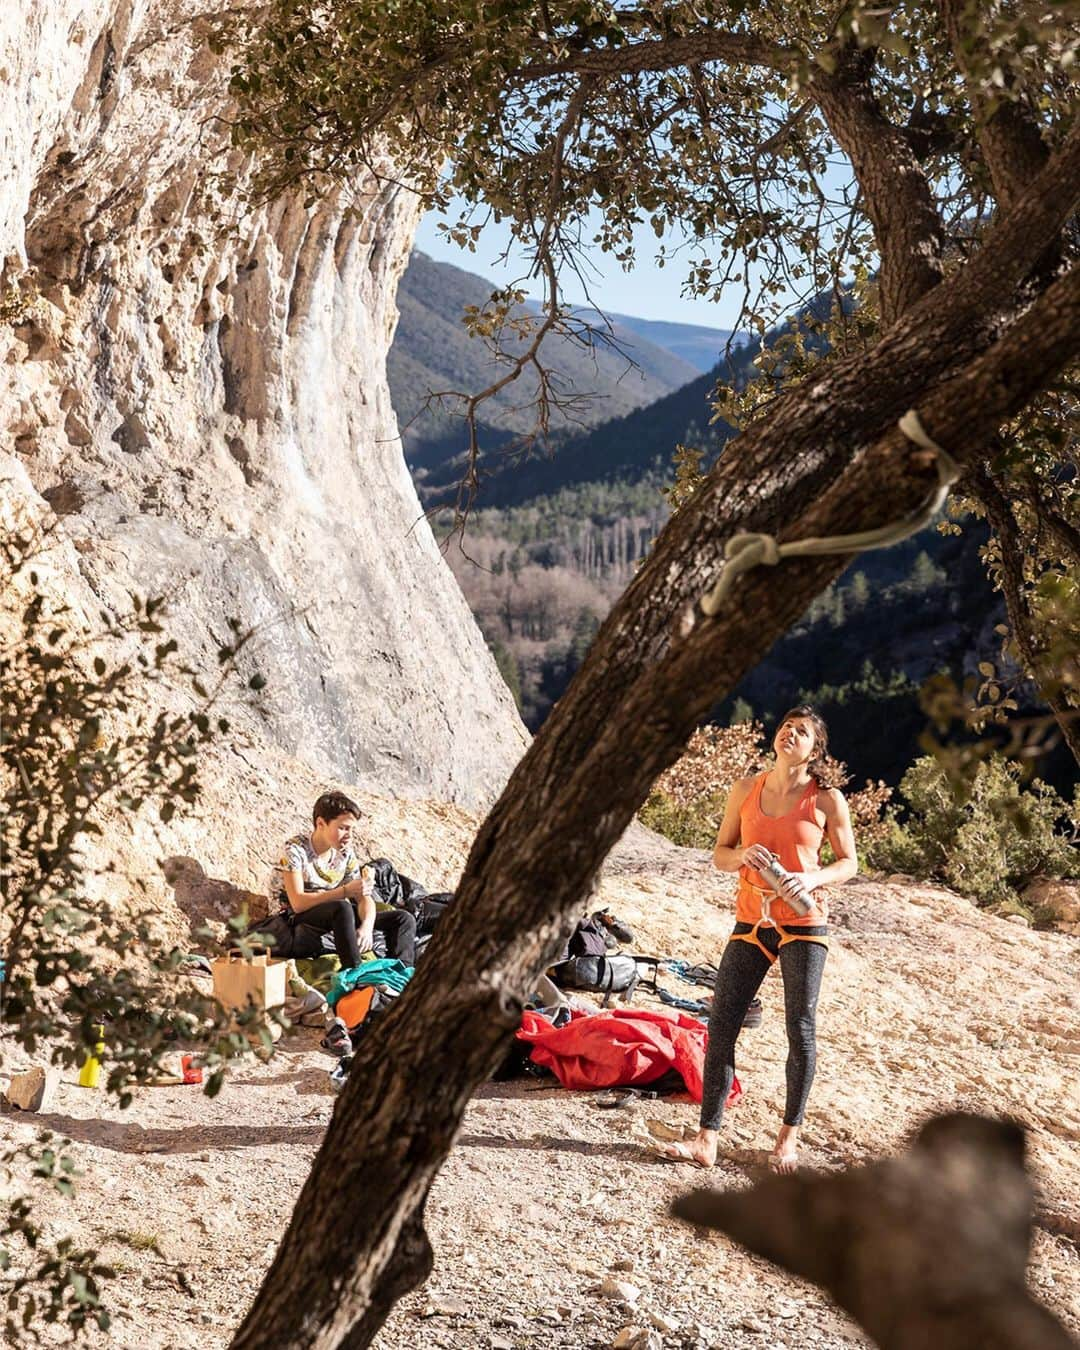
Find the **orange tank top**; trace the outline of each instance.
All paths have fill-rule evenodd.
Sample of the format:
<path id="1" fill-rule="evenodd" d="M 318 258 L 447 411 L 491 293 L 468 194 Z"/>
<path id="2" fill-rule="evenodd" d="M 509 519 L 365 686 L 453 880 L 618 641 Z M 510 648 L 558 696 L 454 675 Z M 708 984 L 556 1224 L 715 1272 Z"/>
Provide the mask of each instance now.
<path id="1" fill-rule="evenodd" d="M 825 829 L 818 822 L 816 811 L 817 783 L 812 779 L 797 804 L 786 814 L 778 817 L 766 816 L 761 807 L 761 796 L 767 773 L 762 773 L 757 778 L 740 811 L 740 844 L 761 844 L 775 854 L 786 869 L 795 872 L 817 870 Z M 791 906 L 776 896 L 766 879 L 748 866 L 739 868 L 739 884 L 736 901 L 736 921 L 754 924 L 764 917 L 784 926 L 819 925 L 827 918 L 827 899 L 821 891 L 815 897 L 815 910 L 807 915 L 799 915 Z"/>

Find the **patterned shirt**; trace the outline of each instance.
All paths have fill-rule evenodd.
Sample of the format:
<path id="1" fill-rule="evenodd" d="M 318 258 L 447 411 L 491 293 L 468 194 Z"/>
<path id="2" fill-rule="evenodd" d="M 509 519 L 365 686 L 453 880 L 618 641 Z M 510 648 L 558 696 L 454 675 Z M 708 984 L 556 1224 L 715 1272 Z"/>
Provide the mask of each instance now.
<path id="1" fill-rule="evenodd" d="M 287 912 L 291 910 L 284 884 L 284 874 L 291 871 L 301 873 L 303 891 L 308 893 L 331 890 L 360 876 L 362 866 L 350 848 L 332 850 L 328 856 L 321 858 L 316 854 L 309 835 L 297 835 L 285 843 L 281 860 L 274 872 L 271 887 L 271 900 L 276 902 L 279 909 Z"/>

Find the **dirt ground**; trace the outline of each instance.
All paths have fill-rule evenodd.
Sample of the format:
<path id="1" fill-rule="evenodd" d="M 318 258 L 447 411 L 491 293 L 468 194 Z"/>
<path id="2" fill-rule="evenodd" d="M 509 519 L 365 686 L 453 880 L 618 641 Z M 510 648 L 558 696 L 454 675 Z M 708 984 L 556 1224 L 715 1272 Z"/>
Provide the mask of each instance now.
<path id="1" fill-rule="evenodd" d="M 853 1325 L 817 1289 L 799 1284 L 720 1237 L 705 1238 L 667 1216 L 672 1197 L 703 1179 L 700 1172 L 654 1160 L 645 1143 L 647 1118 L 690 1124 L 696 1109 L 687 1099 L 640 1103 L 632 1110 L 600 1108 L 595 1097 L 523 1079 L 479 1089 L 426 1209 L 436 1266 L 426 1286 L 402 1300 L 377 1341 L 384 1350 L 431 1346 L 550 1350 L 629 1344 L 671 1350 L 867 1345 Z M 956 895 L 900 879 L 859 879 L 834 893 L 834 933 L 819 1012 L 819 1067 L 804 1135 L 806 1164 L 833 1170 L 895 1150 L 930 1113 L 963 1107 L 1014 1116 L 1029 1128 L 1039 1216 L 1030 1270 L 1031 1287 L 1076 1333 L 1080 1332 L 1080 984 L 1077 973 L 1080 940 L 989 916 Z M 286 1036 L 270 1063 L 239 1066 L 213 1101 L 193 1087 L 143 1088 L 128 1110 L 66 1078 L 48 1115 L 5 1114 L 0 1127 L 9 1140 L 29 1140 L 42 1127 L 71 1139 L 83 1173 L 73 1200 L 51 1204 L 46 1234 L 97 1246 L 118 1272 L 106 1299 L 115 1320 L 106 1343 L 119 1347 L 225 1347 L 269 1263 L 334 1107 L 317 1031 L 299 1029 Z M 715 962 L 730 922 L 731 883 L 711 872 L 706 855 L 674 848 L 640 831 L 621 847 L 606 871 L 601 900 L 636 929 L 639 952 Z M 745 1187 L 761 1167 L 779 1120 L 785 1049 L 780 978 L 774 970 L 763 986 L 764 1024 L 740 1039 L 743 1099 L 728 1115 L 713 1185 Z M 663 983 L 683 995 L 696 992 L 671 975 Z M 316 1241 L 320 1215 L 304 1215 Z"/>

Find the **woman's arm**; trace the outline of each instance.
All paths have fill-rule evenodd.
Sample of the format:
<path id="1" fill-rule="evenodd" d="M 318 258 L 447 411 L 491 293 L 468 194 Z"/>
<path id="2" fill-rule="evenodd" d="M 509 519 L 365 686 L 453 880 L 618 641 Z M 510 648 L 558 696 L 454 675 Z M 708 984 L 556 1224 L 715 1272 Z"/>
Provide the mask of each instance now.
<path id="1" fill-rule="evenodd" d="M 806 889 L 811 891 L 822 885 L 837 884 L 846 881 L 855 876 L 858 870 L 857 853 L 848 804 L 840 790 L 833 789 L 818 793 L 818 801 L 826 816 L 826 833 L 834 855 L 834 861 L 823 868 L 800 875 Z"/>
<path id="2" fill-rule="evenodd" d="M 719 871 L 734 872 L 745 864 L 753 868 L 767 865 L 771 855 L 763 846 L 756 844 L 745 847 L 740 846 L 741 828 L 740 811 L 751 790 L 755 780 L 751 777 L 735 781 L 729 794 L 713 854 L 713 864 Z"/>

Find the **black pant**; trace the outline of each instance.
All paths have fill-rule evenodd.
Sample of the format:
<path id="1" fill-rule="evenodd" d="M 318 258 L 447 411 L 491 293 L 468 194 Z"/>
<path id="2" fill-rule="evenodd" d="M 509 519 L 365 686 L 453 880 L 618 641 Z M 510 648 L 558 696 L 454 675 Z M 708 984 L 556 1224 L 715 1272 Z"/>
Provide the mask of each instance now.
<path id="1" fill-rule="evenodd" d="M 357 940 L 357 915 L 351 900 L 343 899 L 318 904 L 291 917 L 291 943 L 287 938 L 274 949 L 277 956 L 306 958 L 323 955 L 327 949 L 324 939 L 332 934 L 334 950 L 345 969 L 360 965 L 361 957 Z M 416 920 L 406 910 L 378 911 L 373 928 L 384 937 L 387 955 L 411 966 L 415 964 Z"/>
<path id="2" fill-rule="evenodd" d="M 801 1125 L 816 1066 L 816 1008 L 827 951 L 822 943 L 798 939 L 779 946 L 780 933 L 776 929 L 760 928 L 757 933 L 770 956 L 754 943 L 735 939 L 727 943 L 719 967 L 710 1017 L 700 1120 L 702 1128 L 718 1130 L 735 1071 L 735 1044 L 747 1010 L 764 977 L 778 956 L 783 979 L 787 1038 L 785 1125 Z"/>

